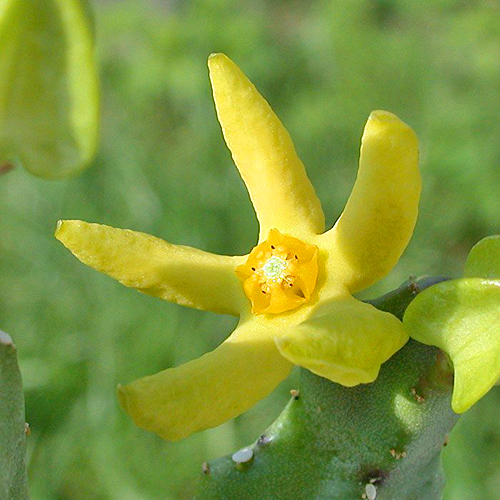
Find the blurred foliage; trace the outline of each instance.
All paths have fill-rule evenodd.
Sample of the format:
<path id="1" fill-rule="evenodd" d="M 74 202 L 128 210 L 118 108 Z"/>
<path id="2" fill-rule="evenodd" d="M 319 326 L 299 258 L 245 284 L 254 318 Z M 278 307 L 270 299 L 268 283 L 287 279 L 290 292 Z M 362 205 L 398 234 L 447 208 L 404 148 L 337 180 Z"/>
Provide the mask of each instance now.
<path id="1" fill-rule="evenodd" d="M 61 178 L 74 175 L 90 164 L 96 153 L 99 117 L 99 88 L 97 70 L 93 53 L 94 40 L 93 23 L 87 0 L 0 0 L 0 164 L 12 164 L 22 165 L 33 174 L 45 178 Z"/>
<path id="2" fill-rule="evenodd" d="M 20 168 L 0 176 L 0 327 L 15 337 L 26 387 L 27 418 L 33 428 L 29 441 L 29 469 L 33 499 L 95 500 L 190 499 L 201 462 L 232 451 L 252 441 L 273 420 L 288 399 L 288 390 L 297 385 L 296 373 L 250 412 L 225 425 L 171 445 L 134 427 L 116 405 L 115 385 L 193 359 L 220 343 L 231 330 L 235 319 L 185 309 L 138 294 L 78 263 L 52 236 L 58 218 L 76 218 L 144 231 L 178 243 L 227 254 L 247 253 L 256 240 L 257 226 L 248 197 L 224 145 L 215 116 L 206 69 L 206 56 L 215 50 L 227 53 L 251 78 L 286 124 L 322 201 L 330 225 L 340 213 L 355 178 L 360 134 L 371 109 L 389 109 L 413 126 L 421 140 L 424 187 L 420 220 L 409 248 L 392 274 L 369 293 L 374 295 L 393 288 L 413 273 L 460 275 L 468 250 L 480 237 L 500 232 L 500 119 L 500 2 L 496 0 L 313 0 L 309 2 L 268 0 L 142 0 L 94 1 L 97 43 L 103 87 L 102 145 L 93 166 L 78 178 L 52 183 L 29 176 Z M 493 391 L 461 419 L 450 440 L 445 459 L 448 476 L 447 499 L 462 500 L 497 497 L 500 486 L 500 393 Z"/>

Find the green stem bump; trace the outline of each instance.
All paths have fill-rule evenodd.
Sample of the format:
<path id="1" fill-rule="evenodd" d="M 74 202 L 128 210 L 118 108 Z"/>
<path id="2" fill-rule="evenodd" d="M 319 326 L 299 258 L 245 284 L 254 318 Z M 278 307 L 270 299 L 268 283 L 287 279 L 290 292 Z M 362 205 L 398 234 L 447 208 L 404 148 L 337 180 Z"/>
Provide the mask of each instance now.
<path id="1" fill-rule="evenodd" d="M 386 500 L 440 499 L 444 483 L 440 457 L 443 444 L 458 418 L 451 408 L 452 370 L 446 358 L 439 349 L 410 340 L 400 351 L 384 364 L 376 381 L 349 388 L 329 381 L 302 368 L 300 390 L 293 393 L 290 402 L 278 418 L 255 443 L 230 456 L 217 459 L 205 465 L 196 499 L 270 499 Z M 407 282 L 397 290 L 370 303 L 400 317 L 417 292 L 445 278 L 424 278 Z"/>

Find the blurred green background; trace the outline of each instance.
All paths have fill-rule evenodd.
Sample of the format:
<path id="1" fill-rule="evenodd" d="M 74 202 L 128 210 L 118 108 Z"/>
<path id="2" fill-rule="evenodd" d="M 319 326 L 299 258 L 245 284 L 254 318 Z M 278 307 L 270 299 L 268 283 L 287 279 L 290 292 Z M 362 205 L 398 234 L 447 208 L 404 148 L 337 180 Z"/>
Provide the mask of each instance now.
<path id="1" fill-rule="evenodd" d="M 243 254 L 256 242 L 257 225 L 247 194 L 223 141 L 211 98 L 205 60 L 211 51 L 224 51 L 248 74 L 287 126 L 322 201 L 330 226 L 340 213 L 354 182 L 361 131 L 371 109 L 388 109 L 413 126 L 421 140 L 424 186 L 419 223 L 410 246 L 391 275 L 367 294 L 372 296 L 393 288 L 412 274 L 459 274 L 468 250 L 481 237 L 500 232 L 500 2 L 496 0 L 308 0 L 201 0 L 195 1 L 95 0 L 97 46 L 103 89 L 102 139 L 99 154 L 92 167 L 79 177 L 55 183 L 34 178 L 19 168 L 0 177 L 0 327 L 11 334 L 18 345 L 26 392 L 27 418 L 33 430 L 29 440 L 29 470 L 33 500 L 127 499 L 188 499 L 192 495 L 202 462 L 232 451 L 254 440 L 279 412 L 298 383 L 297 372 L 250 412 L 220 427 L 171 445 L 135 427 L 115 403 L 114 386 L 197 357 L 220 343 L 234 327 L 235 319 L 178 307 L 137 293 L 82 265 L 52 237 L 57 219 L 74 218 L 144 231 L 174 242 L 218 253 Z M 500 499 L 500 391 L 494 390 L 461 419 L 445 452 L 448 500 Z"/>

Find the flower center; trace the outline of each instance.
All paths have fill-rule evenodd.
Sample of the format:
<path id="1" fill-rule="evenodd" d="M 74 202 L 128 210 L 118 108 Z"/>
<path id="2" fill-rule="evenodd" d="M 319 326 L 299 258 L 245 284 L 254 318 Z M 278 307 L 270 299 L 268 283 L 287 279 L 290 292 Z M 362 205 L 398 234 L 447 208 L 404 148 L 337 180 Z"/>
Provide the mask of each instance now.
<path id="1" fill-rule="evenodd" d="M 288 262 L 279 257 L 273 256 L 266 261 L 262 268 L 265 277 L 274 281 L 278 281 L 283 278 L 283 272 L 288 266 Z"/>
<path id="2" fill-rule="evenodd" d="M 242 282 L 245 293 L 251 302 L 253 314 L 267 313 L 276 314 L 294 309 L 309 301 L 316 285 L 318 270 L 317 258 L 318 250 L 316 246 L 306 244 L 295 238 L 281 234 L 277 229 L 271 229 L 267 240 L 256 246 L 249 255 L 247 262 L 236 269 L 236 273 Z"/>

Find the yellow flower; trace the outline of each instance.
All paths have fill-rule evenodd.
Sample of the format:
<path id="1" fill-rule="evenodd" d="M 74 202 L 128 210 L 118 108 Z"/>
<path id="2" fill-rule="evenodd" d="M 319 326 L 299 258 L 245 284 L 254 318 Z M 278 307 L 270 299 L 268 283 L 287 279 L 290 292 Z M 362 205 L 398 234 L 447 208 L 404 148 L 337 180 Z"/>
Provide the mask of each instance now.
<path id="1" fill-rule="evenodd" d="M 218 116 L 226 142 L 250 194 L 260 225 L 259 244 L 246 256 L 220 256 L 187 247 L 173 245 L 147 234 L 77 221 L 61 221 L 55 236 L 84 263 L 144 293 L 191 307 L 239 316 L 238 327 L 216 350 L 179 367 L 169 369 L 119 388 L 119 400 L 138 425 L 170 440 L 177 440 L 197 431 L 216 426 L 246 410 L 273 390 L 288 374 L 294 363 L 347 387 L 376 380 L 381 365 L 406 343 L 408 337 L 399 319 L 353 298 L 351 294 L 366 288 L 388 273 L 398 260 L 410 238 L 416 221 L 421 184 L 418 168 L 418 144 L 414 132 L 394 115 L 384 111 L 375 111 L 370 115 L 363 134 L 358 177 L 343 213 L 333 228 L 324 232 L 324 216 L 318 199 L 287 132 L 266 101 L 236 65 L 223 54 L 214 54 L 209 59 L 210 76 Z"/>

